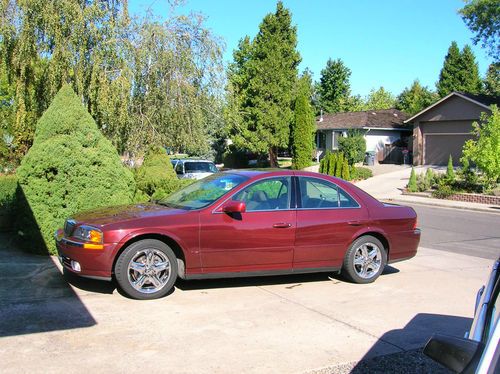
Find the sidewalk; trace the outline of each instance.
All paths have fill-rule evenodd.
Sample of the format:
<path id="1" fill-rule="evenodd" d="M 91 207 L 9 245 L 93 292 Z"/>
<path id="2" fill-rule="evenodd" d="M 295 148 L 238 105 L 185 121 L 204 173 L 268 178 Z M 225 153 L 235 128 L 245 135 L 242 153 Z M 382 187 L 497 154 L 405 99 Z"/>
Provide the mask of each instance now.
<path id="1" fill-rule="evenodd" d="M 418 204 L 457 209 L 462 209 L 488 212 L 500 214 L 500 206 L 492 206 L 485 204 L 474 203 L 430 198 L 401 194 L 410 179 L 411 167 L 407 167 L 393 172 L 377 175 L 364 181 L 355 182 L 355 184 L 376 198 L 383 201 L 406 204 Z M 417 166 L 414 171 L 418 174 L 425 172 L 427 167 L 423 166 Z"/>

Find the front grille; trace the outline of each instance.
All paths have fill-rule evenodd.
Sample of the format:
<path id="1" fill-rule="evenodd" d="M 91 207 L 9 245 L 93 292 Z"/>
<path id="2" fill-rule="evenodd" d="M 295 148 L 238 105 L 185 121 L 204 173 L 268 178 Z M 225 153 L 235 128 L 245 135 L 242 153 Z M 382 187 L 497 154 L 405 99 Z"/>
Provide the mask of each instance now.
<path id="1" fill-rule="evenodd" d="M 76 225 L 76 223 L 74 220 L 70 219 L 67 219 L 64 226 L 64 233 L 66 237 L 70 237 L 72 235 Z"/>
<path id="2" fill-rule="evenodd" d="M 63 264 L 69 268 L 71 268 L 71 259 L 65 256 L 61 256 Z"/>

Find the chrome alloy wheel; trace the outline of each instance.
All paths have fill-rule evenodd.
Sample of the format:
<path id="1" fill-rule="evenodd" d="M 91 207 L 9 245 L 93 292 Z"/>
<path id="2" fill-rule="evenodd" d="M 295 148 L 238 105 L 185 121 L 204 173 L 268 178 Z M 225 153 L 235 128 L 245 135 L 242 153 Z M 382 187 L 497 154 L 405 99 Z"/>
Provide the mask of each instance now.
<path id="1" fill-rule="evenodd" d="M 168 281 L 171 275 L 170 266 L 170 262 L 165 253 L 154 249 L 146 249 L 137 252 L 130 261 L 127 268 L 128 279 L 132 287 L 139 292 L 148 294 L 157 292 L 163 288 Z"/>
<path id="2" fill-rule="evenodd" d="M 369 279 L 377 275 L 382 263 L 382 256 L 380 248 L 374 243 L 369 242 L 361 245 L 355 250 L 353 266 L 355 271 L 358 276 L 364 279 Z"/>

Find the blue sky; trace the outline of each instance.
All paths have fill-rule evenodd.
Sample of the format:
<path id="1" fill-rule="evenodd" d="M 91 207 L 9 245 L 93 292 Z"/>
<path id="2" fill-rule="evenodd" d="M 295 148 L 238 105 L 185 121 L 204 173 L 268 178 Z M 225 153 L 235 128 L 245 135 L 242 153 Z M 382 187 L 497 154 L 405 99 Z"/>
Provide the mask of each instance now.
<path id="1" fill-rule="evenodd" d="M 482 76 L 492 61 L 479 46 L 473 46 L 471 39 L 473 35 L 456 12 L 464 5 L 462 0 L 284 0 L 284 5 L 291 10 L 294 23 L 298 30 L 298 49 L 302 57 L 301 70 L 307 67 L 314 73 L 314 79 L 318 80 L 328 58 L 341 58 L 352 71 L 351 86 L 353 94 L 367 95 L 371 89 L 382 86 L 397 95 L 416 78 L 423 84 L 433 89 L 437 80 L 448 48 L 452 40 L 456 41 L 461 49 L 466 43 L 472 45 Z M 225 62 L 232 61 L 232 53 L 240 39 L 246 35 L 254 37 L 264 16 L 275 10 L 276 0 L 188 0 L 176 13 L 200 12 L 206 17 L 206 26 L 226 42 Z M 143 14 L 145 9 L 150 6 L 155 14 L 161 18 L 168 15 L 169 7 L 166 0 L 128 0 L 131 14 Z"/>

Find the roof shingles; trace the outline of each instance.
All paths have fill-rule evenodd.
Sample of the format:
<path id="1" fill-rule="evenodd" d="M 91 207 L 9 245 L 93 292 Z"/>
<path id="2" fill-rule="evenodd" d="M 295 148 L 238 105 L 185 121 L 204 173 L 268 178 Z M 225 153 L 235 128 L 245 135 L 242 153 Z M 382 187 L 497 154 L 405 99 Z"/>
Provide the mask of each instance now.
<path id="1" fill-rule="evenodd" d="M 385 110 L 374 110 L 355 112 L 346 112 L 322 115 L 323 121 L 319 116 L 316 122 L 318 130 L 335 129 L 352 129 L 373 128 L 408 129 L 409 127 L 403 123 L 409 116 L 405 113 L 395 109 L 389 109 Z"/>

